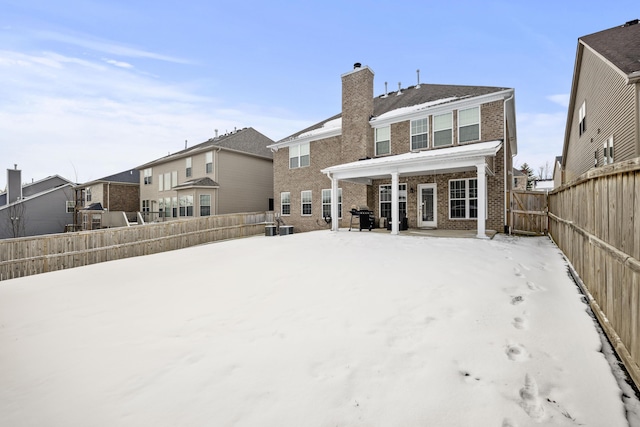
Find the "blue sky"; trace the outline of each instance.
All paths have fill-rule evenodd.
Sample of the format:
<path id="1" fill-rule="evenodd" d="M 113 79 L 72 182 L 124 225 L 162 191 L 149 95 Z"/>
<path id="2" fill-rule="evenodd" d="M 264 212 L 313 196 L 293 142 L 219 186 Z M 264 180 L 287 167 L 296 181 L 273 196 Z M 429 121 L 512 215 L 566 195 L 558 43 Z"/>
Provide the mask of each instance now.
<path id="1" fill-rule="evenodd" d="M 375 94 L 382 94 L 387 80 L 390 90 L 415 84 L 417 68 L 422 83 L 485 85 L 515 88 L 519 146 L 515 164 L 529 163 L 536 170 L 561 154 L 569 94 L 578 37 L 612 27 L 640 16 L 636 1 L 619 1 L 608 4 L 585 1 L 496 2 L 374 1 L 191 1 L 187 2 L 100 0 L 53 1 L 3 0 L 0 6 L 0 170 L 19 165 L 25 182 L 57 174 L 80 183 L 132 168 L 190 145 L 195 145 L 213 136 L 216 128 L 220 133 L 250 126 L 276 141 L 340 111 L 341 93 L 340 76 L 359 61 L 375 71 Z M 6 186 L 6 173 L 0 172 L 0 190 Z"/>

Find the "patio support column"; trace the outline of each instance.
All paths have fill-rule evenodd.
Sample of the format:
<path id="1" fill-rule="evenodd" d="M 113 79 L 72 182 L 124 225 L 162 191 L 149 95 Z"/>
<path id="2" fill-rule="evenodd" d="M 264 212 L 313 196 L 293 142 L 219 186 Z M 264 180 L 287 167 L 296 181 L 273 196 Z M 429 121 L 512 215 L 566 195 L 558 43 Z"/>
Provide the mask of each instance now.
<path id="1" fill-rule="evenodd" d="M 337 232 L 339 229 L 339 214 L 338 209 L 339 205 L 338 194 L 338 180 L 328 174 L 331 180 L 331 230 Z"/>
<path id="2" fill-rule="evenodd" d="M 477 238 L 487 239 L 485 231 L 486 216 L 486 172 L 485 161 L 476 165 L 477 171 L 477 234 Z"/>
<path id="3" fill-rule="evenodd" d="M 399 187 L 399 176 L 398 172 L 392 172 L 391 175 L 392 180 L 391 184 L 392 188 L 391 194 L 392 198 L 391 211 L 392 222 L 391 233 L 393 235 L 399 235 Z"/>

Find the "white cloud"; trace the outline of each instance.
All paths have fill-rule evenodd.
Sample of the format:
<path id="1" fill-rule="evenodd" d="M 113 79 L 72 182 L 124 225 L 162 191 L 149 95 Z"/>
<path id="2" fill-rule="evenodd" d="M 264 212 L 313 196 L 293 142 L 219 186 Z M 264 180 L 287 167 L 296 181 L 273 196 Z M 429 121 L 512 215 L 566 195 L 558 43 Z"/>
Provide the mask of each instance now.
<path id="1" fill-rule="evenodd" d="M 113 65 L 117 67 L 131 69 L 129 68 L 133 68 L 133 65 L 129 64 L 130 63 L 115 60 L 109 59 L 103 59 L 105 62 L 111 65 Z"/>
<path id="2" fill-rule="evenodd" d="M 15 163 L 22 169 L 25 180 L 40 179 L 57 173 L 74 181 L 85 182 L 137 166 L 183 148 L 186 138 L 192 146 L 214 136 L 214 129 L 224 132 L 235 128 L 252 127 L 275 141 L 311 124 L 293 117 L 293 113 L 257 105 L 236 105 L 203 95 L 203 88 L 191 83 L 171 85 L 121 66 L 109 67 L 101 60 L 91 61 L 52 53 L 32 54 L 5 51 L 0 53 L 0 81 L 4 82 L 0 104 L 0 160 L 0 170 L 10 167 Z M 0 188 L 4 188 L 4 174 L 0 172 Z"/>
<path id="3" fill-rule="evenodd" d="M 554 94 L 556 95 L 551 95 L 547 96 L 547 99 L 565 108 L 567 108 L 569 105 L 570 98 L 570 94 Z"/>

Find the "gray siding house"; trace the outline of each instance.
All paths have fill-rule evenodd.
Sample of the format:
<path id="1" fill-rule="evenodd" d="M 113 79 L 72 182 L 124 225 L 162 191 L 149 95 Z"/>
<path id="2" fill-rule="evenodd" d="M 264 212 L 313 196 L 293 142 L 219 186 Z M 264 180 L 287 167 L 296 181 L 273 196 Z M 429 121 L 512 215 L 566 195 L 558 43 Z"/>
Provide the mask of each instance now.
<path id="1" fill-rule="evenodd" d="M 140 172 L 140 210 L 145 221 L 165 220 L 242 212 L 266 211 L 273 209 L 273 155 L 267 146 L 275 142 L 252 128 L 245 128 L 215 137 L 197 145 L 142 165 L 137 168 Z"/>
<path id="2" fill-rule="evenodd" d="M 640 94 L 640 25 L 637 19 L 619 26 L 579 38 L 578 42 L 562 157 L 562 183 L 569 183 L 594 167 L 600 167 L 640 156 L 639 108 Z"/>
<path id="3" fill-rule="evenodd" d="M 74 183 L 62 177 L 56 175 L 28 184 L 22 185 L 21 171 L 16 168 L 7 170 L 7 191 L 0 194 L 0 238 L 4 239 L 8 238 L 32 236 L 64 232 L 66 226 L 73 223 L 75 202 L 74 201 Z"/>

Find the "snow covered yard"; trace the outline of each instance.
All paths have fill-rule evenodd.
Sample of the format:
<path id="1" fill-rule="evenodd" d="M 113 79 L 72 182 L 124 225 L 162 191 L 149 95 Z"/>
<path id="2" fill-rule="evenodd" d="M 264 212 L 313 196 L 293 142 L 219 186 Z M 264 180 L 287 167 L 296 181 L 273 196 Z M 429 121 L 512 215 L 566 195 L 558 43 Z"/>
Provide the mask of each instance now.
<path id="1" fill-rule="evenodd" d="M 249 238 L 0 282 L 0 426 L 387 426 L 627 426 L 621 392 L 600 348 L 602 344 L 558 249 L 546 238 L 516 238 L 500 235 L 493 240 L 428 238 L 364 232 L 321 231 L 287 236 Z"/>

